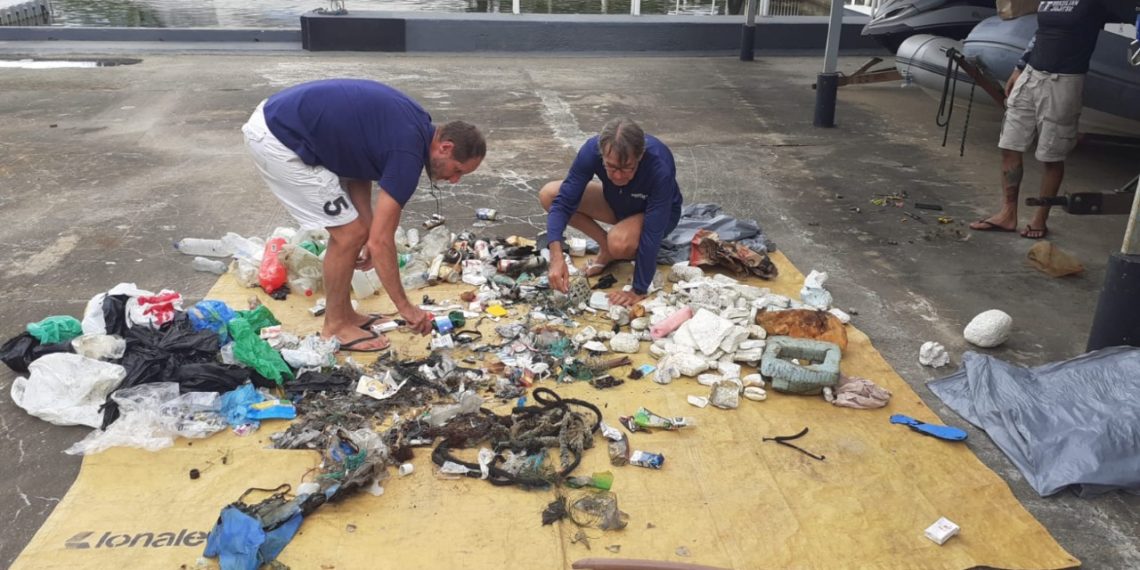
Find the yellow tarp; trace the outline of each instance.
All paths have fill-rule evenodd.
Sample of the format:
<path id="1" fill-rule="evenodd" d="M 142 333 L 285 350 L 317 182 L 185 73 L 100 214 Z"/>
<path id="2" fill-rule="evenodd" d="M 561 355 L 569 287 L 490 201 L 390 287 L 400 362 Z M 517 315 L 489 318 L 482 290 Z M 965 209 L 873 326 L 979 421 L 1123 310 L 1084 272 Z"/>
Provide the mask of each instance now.
<path id="1" fill-rule="evenodd" d="M 771 393 L 767 402 L 742 401 L 739 410 L 697 409 L 686 404 L 687 394 L 707 395 L 708 389 L 684 377 L 665 387 L 646 379 L 601 392 L 585 384 L 553 386 L 559 393 L 596 402 L 612 425 L 642 405 L 661 414 L 694 416 L 699 425 L 687 430 L 632 435 L 632 447 L 666 455 L 663 470 L 610 466 L 604 442 L 587 453 L 577 474 L 613 469 L 621 508 L 631 516 L 624 531 L 587 530 L 591 546 L 570 542 L 579 529 L 569 522 L 542 527 L 539 514 L 554 493 L 494 487 L 477 479 L 446 480 L 435 477 L 427 449 L 417 454 L 413 476 L 387 479 L 382 497 L 360 494 L 342 503 L 324 506 L 306 520 L 279 560 L 295 569 L 562 569 L 585 557 L 613 557 L 670 560 L 739 569 L 873 567 L 938 568 L 1062 568 L 1078 564 L 1015 499 L 1005 483 L 964 446 L 928 438 L 887 421 L 891 413 L 904 413 L 929 422 L 938 420 L 860 332 L 849 326 L 850 345 L 841 362 L 844 373 L 870 378 L 894 393 L 889 407 L 869 412 L 835 407 L 818 398 Z M 294 484 L 319 461 L 315 452 L 268 450 L 268 436 L 285 427 L 284 422 L 266 422 L 258 433 L 244 438 L 225 433 L 155 453 L 119 448 L 85 458 L 76 482 L 16 562 L 13 568 L 195 568 L 203 541 L 221 509 L 248 488 Z M 289 329 L 301 335 L 318 329 L 320 321 L 304 311 L 310 301 L 294 296 L 287 302 L 265 301 Z M 779 253 L 780 279 L 762 285 L 786 295 L 797 296 L 803 276 Z M 923 537 L 923 530 L 941 516 L 960 524 L 962 533 L 941 547 Z M 256 291 L 239 287 L 228 275 L 208 295 L 241 308 Z M 796 443 L 827 458 L 821 463 L 761 437 L 794 434 L 806 426 L 812 431 Z M 422 353 L 427 341 L 396 334 L 393 342 L 407 355 Z M 456 298 L 463 285 L 426 289 L 436 299 Z M 385 297 L 365 301 L 365 309 L 391 309 Z M 190 468 L 203 470 L 199 480 L 188 479 Z"/>

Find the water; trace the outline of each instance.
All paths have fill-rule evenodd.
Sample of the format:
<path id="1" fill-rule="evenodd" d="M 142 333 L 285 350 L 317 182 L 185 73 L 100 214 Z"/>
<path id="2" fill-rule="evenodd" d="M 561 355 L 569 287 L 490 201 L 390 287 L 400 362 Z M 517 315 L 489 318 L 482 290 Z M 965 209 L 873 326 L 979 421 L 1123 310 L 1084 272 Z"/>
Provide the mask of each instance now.
<path id="1" fill-rule="evenodd" d="M 328 8 L 328 2 L 309 0 L 53 0 L 54 26 L 132 27 L 181 28 L 199 27 L 300 28 L 300 14 L 319 8 Z M 427 11 L 446 12 L 511 13 L 511 0 L 345 0 L 345 7 L 350 11 Z M 630 11 L 630 0 L 521 0 L 521 12 L 525 14 L 605 14 L 628 15 Z M 665 14 L 675 12 L 686 16 L 718 14 L 726 14 L 726 0 L 642 0 L 642 14 Z M 741 0 L 731 0 L 730 13 L 740 13 Z"/>

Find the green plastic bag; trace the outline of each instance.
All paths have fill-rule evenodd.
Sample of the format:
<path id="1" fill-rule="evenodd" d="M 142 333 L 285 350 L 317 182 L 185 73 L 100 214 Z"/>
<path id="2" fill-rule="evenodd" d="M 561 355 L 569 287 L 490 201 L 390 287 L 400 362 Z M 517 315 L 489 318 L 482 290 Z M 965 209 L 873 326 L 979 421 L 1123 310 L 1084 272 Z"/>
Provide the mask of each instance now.
<path id="1" fill-rule="evenodd" d="M 236 311 L 238 316 L 245 319 L 247 323 L 251 326 L 255 335 L 260 333 L 261 329 L 266 327 L 279 325 L 280 323 L 266 305 L 259 305 L 256 309 L 244 311 Z"/>
<path id="2" fill-rule="evenodd" d="M 249 321 L 242 317 L 238 317 L 233 319 L 226 325 L 234 345 L 234 357 L 238 360 L 257 371 L 261 375 L 276 382 L 279 386 L 283 384 L 285 378 L 294 379 L 293 373 L 278 351 L 272 348 L 265 340 L 261 339 Z"/>
<path id="3" fill-rule="evenodd" d="M 50 316 L 38 322 L 28 324 L 26 330 L 42 344 L 54 344 L 71 340 L 83 334 L 81 322 L 72 316 Z"/>

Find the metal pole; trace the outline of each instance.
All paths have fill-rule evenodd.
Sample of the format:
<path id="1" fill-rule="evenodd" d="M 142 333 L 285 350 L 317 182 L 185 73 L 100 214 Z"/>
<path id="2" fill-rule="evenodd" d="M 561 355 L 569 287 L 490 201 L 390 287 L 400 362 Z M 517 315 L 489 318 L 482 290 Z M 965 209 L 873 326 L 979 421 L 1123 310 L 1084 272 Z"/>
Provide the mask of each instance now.
<path id="1" fill-rule="evenodd" d="M 639 16 L 641 12 L 641 4 L 640 0 L 631 0 L 631 15 Z"/>
<path id="2" fill-rule="evenodd" d="M 1138 181 L 1137 190 L 1129 218 L 1121 251 L 1111 255 L 1106 266 L 1104 279 L 1086 348 L 1091 351 L 1111 346 L 1125 345 L 1140 346 L 1140 228 L 1137 223 L 1140 216 L 1140 181 Z"/>
<path id="3" fill-rule="evenodd" d="M 817 80 L 815 114 L 813 123 L 815 127 L 830 128 L 836 126 L 834 121 L 838 86 L 837 62 L 843 12 L 844 12 L 843 0 L 832 0 L 825 54 L 824 68 L 823 73 L 819 74 Z"/>
<path id="4" fill-rule="evenodd" d="M 754 61 L 755 32 L 755 20 L 758 7 L 758 0 L 747 0 L 745 15 L 745 21 L 742 29 L 740 55 L 740 61 Z"/>
<path id="5" fill-rule="evenodd" d="M 770 14 L 771 9 L 770 5 L 772 0 L 761 0 L 760 4 L 759 11 L 760 16 L 765 17 L 771 17 L 771 12 Z"/>
<path id="6" fill-rule="evenodd" d="M 1138 179 L 1137 190 L 1134 200 L 1131 212 L 1126 228 L 1124 240 L 1121 253 L 1125 255 L 1140 255 L 1140 227 L 1138 227 L 1138 218 L 1140 218 L 1140 179 Z M 1140 27 L 1137 32 L 1140 33 Z"/>

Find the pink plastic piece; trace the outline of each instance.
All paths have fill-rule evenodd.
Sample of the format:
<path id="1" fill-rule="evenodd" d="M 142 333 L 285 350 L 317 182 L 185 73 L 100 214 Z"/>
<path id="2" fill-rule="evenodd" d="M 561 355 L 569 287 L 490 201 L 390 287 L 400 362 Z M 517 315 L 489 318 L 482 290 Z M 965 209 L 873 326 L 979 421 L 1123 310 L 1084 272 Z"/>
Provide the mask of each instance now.
<path id="1" fill-rule="evenodd" d="M 685 322 L 693 317 L 693 310 L 689 307 L 685 307 L 669 315 L 667 318 L 651 328 L 650 332 L 653 339 L 657 340 L 668 336 Z"/>

